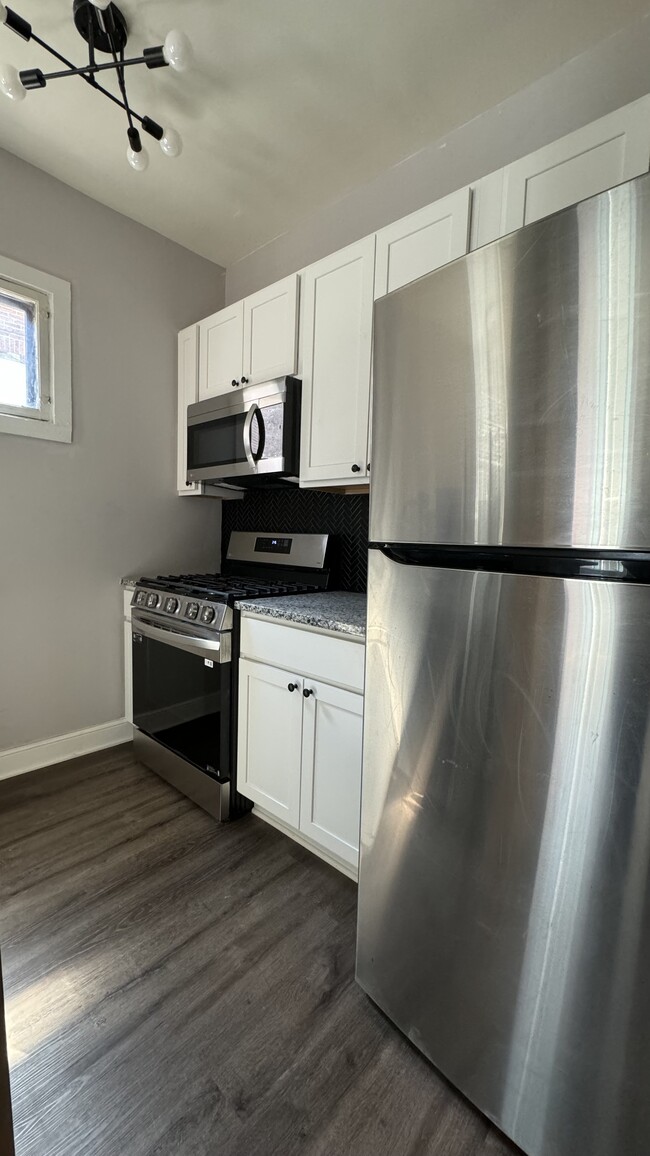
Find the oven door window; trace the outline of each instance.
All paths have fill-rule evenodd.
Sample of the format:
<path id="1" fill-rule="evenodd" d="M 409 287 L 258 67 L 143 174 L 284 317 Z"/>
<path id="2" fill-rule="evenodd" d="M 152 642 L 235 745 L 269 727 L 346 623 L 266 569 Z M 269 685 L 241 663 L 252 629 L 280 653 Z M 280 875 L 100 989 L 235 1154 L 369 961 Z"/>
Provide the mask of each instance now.
<path id="1" fill-rule="evenodd" d="M 209 660 L 143 636 L 134 628 L 132 635 L 133 673 L 133 703 L 134 723 L 142 731 L 213 777 L 226 781 L 229 776 L 230 679 L 231 663 L 209 665 Z"/>
<path id="2" fill-rule="evenodd" d="M 246 462 L 243 434 L 246 413 L 241 413 L 188 427 L 188 469 L 195 470 L 242 463 Z"/>

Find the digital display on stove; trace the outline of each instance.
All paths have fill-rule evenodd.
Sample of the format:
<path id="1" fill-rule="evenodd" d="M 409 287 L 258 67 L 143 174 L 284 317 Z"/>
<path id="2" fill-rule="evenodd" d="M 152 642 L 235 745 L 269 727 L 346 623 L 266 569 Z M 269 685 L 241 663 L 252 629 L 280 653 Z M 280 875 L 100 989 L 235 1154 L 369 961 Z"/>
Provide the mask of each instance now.
<path id="1" fill-rule="evenodd" d="M 291 554 L 292 538 L 284 537 L 257 537 L 255 544 L 255 552 L 281 554 Z"/>

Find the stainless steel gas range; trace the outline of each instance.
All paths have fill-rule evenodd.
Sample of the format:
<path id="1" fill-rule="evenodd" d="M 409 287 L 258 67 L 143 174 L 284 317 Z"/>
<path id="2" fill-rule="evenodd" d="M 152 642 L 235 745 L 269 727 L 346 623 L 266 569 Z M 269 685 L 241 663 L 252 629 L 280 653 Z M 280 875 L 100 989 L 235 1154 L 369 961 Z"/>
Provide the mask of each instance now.
<path id="1" fill-rule="evenodd" d="M 236 753 L 235 749 L 239 616 L 234 605 L 238 599 L 303 593 L 328 588 L 330 535 L 232 532 L 222 574 L 189 574 L 142 578 L 137 582 L 132 601 L 132 631 L 134 747 L 137 758 L 214 816 L 224 821 L 250 810 L 251 803 L 236 791 Z"/>

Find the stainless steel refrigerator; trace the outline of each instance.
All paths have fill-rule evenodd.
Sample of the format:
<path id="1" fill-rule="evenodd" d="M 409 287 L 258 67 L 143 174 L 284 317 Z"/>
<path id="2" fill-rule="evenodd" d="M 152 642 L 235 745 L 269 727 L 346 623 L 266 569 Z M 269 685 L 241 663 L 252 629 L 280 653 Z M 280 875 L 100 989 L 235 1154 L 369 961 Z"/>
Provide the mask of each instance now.
<path id="1" fill-rule="evenodd" d="M 381 300 L 376 305 L 367 664 L 357 976 L 363 988 L 441 1072 L 532 1156 L 646 1156 L 650 1151 L 650 293 L 650 176 L 645 176 L 523 229 Z"/>

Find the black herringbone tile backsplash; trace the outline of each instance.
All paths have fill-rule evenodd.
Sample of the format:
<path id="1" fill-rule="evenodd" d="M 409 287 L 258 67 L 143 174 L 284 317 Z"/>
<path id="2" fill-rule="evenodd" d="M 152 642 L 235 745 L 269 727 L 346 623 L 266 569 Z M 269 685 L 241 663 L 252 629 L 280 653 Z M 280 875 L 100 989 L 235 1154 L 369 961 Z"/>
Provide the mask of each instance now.
<path id="1" fill-rule="evenodd" d="M 369 499 L 367 495 L 344 495 L 287 487 L 281 488 L 250 490 L 241 501 L 226 501 L 222 503 L 222 549 L 225 556 L 231 530 L 289 533 L 319 533 L 328 532 L 336 536 L 338 551 L 338 567 L 332 583 L 338 588 L 353 591 L 366 591 Z"/>

